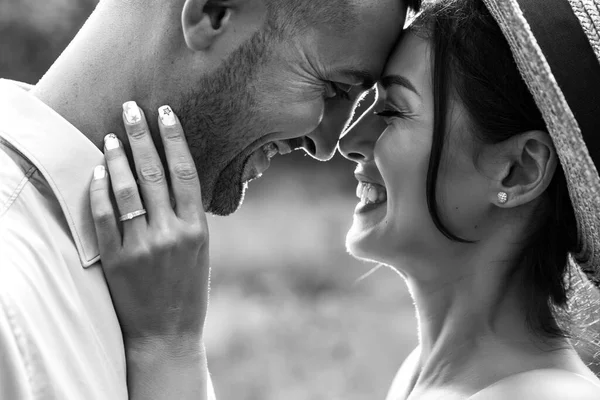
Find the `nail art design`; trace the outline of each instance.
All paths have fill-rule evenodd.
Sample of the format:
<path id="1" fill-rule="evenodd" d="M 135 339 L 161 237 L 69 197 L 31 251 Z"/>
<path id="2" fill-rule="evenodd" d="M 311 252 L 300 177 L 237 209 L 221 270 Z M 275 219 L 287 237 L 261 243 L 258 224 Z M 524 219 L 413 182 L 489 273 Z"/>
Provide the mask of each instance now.
<path id="1" fill-rule="evenodd" d="M 106 170 L 104 166 L 105 165 L 97 165 L 94 170 L 93 179 L 96 180 L 104 179 L 106 176 Z"/>
<path id="2" fill-rule="evenodd" d="M 140 122 L 142 118 L 141 112 L 136 102 L 134 101 L 130 101 L 123 104 L 123 109 L 126 119 L 129 124 L 134 124 Z"/>
<path id="3" fill-rule="evenodd" d="M 105 149 L 108 150 L 112 150 L 120 147 L 119 139 L 115 135 L 111 133 L 112 134 L 108 134 L 105 138 Z"/>
<path id="4" fill-rule="evenodd" d="M 167 105 L 166 105 L 159 108 L 159 115 L 163 124 L 166 126 L 172 126 L 176 124 L 176 120 L 175 115 L 172 109 Z"/>

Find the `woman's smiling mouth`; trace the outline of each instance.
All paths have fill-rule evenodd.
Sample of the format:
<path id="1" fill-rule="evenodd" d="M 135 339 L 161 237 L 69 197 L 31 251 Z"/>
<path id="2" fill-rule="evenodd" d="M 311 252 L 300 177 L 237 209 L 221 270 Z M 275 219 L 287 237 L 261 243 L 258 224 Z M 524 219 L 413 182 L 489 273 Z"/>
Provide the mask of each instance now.
<path id="1" fill-rule="evenodd" d="M 384 186 L 376 183 L 360 180 L 357 186 L 356 194 L 360 201 L 355 210 L 355 213 L 365 213 L 379 207 L 387 202 L 387 192 Z"/>

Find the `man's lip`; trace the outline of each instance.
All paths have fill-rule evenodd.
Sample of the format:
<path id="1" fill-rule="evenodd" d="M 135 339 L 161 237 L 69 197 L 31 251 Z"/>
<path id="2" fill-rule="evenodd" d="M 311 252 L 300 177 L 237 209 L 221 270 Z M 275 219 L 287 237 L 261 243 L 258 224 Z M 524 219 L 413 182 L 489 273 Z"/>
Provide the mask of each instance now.
<path id="1" fill-rule="evenodd" d="M 244 157 L 245 161 L 243 164 L 242 173 L 242 182 L 248 182 L 256 178 L 258 176 L 254 176 L 248 179 L 249 175 L 247 170 L 248 164 L 252 162 L 252 156 L 258 151 L 262 150 L 264 146 L 270 143 L 275 143 L 280 151 L 280 154 L 286 154 L 303 147 L 304 141 L 305 140 L 303 136 L 295 138 L 285 139 L 272 138 L 271 140 L 262 141 L 266 138 L 273 135 L 265 135 L 260 141 L 256 141 L 240 152 L 236 158 L 240 157 Z"/>
<path id="2" fill-rule="evenodd" d="M 294 138 L 290 139 L 288 139 L 282 140 L 287 143 L 292 150 L 296 150 L 302 148 L 304 144 L 304 138 L 303 136 L 301 137 Z"/>
<path id="3" fill-rule="evenodd" d="M 244 164 L 241 178 L 243 183 L 249 182 L 259 177 L 268 169 L 270 165 L 270 161 L 261 148 L 250 155 Z"/>

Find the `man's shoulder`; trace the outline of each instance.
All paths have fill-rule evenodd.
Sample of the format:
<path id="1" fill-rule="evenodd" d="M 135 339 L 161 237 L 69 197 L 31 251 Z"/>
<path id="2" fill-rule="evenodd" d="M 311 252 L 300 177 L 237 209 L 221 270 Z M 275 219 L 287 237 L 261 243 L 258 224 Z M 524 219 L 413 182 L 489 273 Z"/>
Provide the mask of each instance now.
<path id="1" fill-rule="evenodd" d="M 561 400 L 565 399 L 580 400 L 595 400 L 600 399 L 600 383 L 584 376 L 563 370 L 555 369 L 538 369 L 514 375 L 504 379 L 478 393 L 470 398 L 470 400 L 491 400 L 510 399 L 517 400 L 521 399 L 534 400 Z"/>
<path id="2" fill-rule="evenodd" d="M 30 162 L 3 136 L 10 130 L 15 130 L 12 125 L 8 126 L 4 123 L 0 123 L 0 164 L 3 168 L 0 168 L 0 219 L 4 215 L 17 198 L 30 177 L 36 169 L 31 162 Z M 4 88 L 15 86 L 28 92 L 33 86 L 21 82 L 4 79 L 0 79 L 0 86 Z M 3 121 L 9 120 L 9 116 L 4 116 Z M 5 112 L 7 111 L 3 109 L 0 113 Z"/>
<path id="3" fill-rule="evenodd" d="M 34 87 L 35 86 L 24 82 L 14 80 L 3 78 L 2 81 L 12 84 L 24 90 L 29 91 L 33 89 Z"/>
<path id="4" fill-rule="evenodd" d="M 3 168 L 0 168 L 0 219 L 4 216 L 11 207 L 18 199 L 23 189 L 31 176 L 36 170 L 36 168 L 11 147 L 9 143 L 0 137 L 0 164 Z"/>

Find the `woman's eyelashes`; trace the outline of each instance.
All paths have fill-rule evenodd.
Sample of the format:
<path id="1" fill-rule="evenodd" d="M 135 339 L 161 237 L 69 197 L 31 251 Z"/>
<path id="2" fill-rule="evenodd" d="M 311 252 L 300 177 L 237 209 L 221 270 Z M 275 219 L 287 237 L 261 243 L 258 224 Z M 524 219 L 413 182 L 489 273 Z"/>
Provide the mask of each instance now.
<path id="1" fill-rule="evenodd" d="M 386 109 L 379 111 L 374 112 L 374 114 L 385 119 L 400 118 L 404 119 L 408 117 L 408 112 L 401 110 L 386 108 Z"/>

